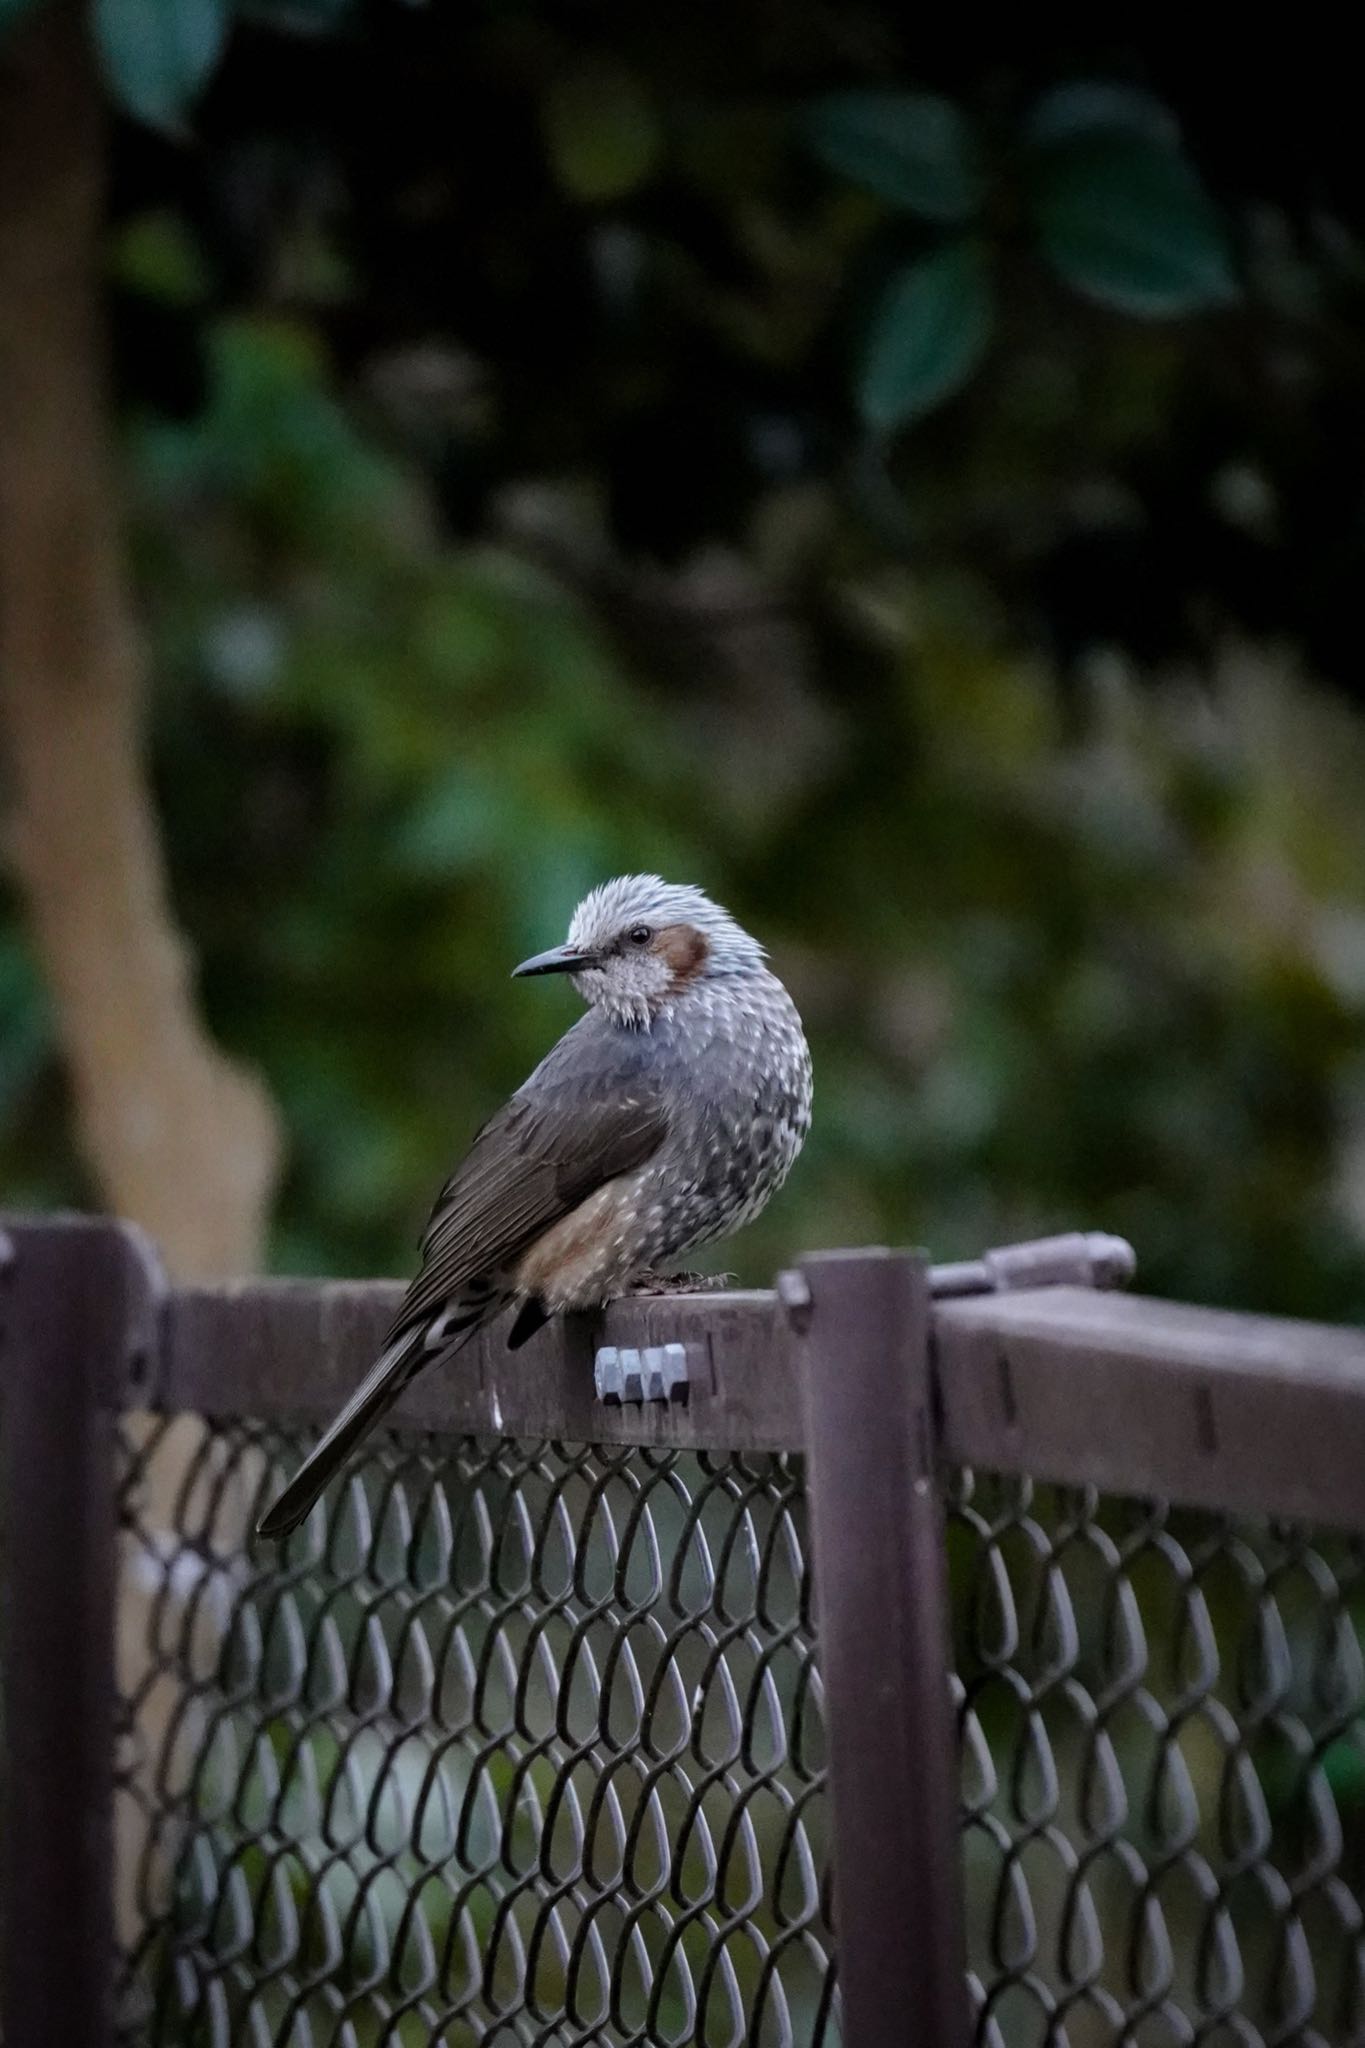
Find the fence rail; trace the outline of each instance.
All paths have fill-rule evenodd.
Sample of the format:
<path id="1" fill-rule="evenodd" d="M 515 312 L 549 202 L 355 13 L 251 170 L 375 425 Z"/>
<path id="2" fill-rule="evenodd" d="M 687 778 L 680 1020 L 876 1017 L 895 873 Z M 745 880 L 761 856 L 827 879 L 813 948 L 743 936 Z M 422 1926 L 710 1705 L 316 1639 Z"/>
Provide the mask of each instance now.
<path id="1" fill-rule="evenodd" d="M 1365 1332 L 1302 1321 L 1246 1315 L 1082 1289 L 1060 1288 L 943 1303 L 936 1314 L 934 1335 L 942 1411 L 941 1452 L 944 1462 L 1092 1485 L 1111 1492 L 1155 1495 L 1223 1511 L 1365 1527 Z"/>
<path id="2" fill-rule="evenodd" d="M 960 1294 L 1005 1269 L 956 1269 L 936 1301 L 924 1262 L 888 1252 L 817 1255 L 773 1292 L 636 1300 L 548 1327 L 516 1355 L 489 1336 L 406 1392 L 394 1428 L 280 1552 L 249 1537 L 256 1512 L 371 1360 L 399 1293 L 390 1285 L 282 1282 L 168 1290 L 136 1233 L 82 1219 L 12 1224 L 0 1315 L 0 1655 L 5 1741 L 0 1851 L 0 2010 L 8 2043 L 259 2043 L 730 2043 L 994 2048 L 1365 2043 L 1365 1334 L 1059 1286 Z M 593 1353 L 597 1344 L 686 1346 L 687 1404 L 603 1406 L 593 1395 Z"/>

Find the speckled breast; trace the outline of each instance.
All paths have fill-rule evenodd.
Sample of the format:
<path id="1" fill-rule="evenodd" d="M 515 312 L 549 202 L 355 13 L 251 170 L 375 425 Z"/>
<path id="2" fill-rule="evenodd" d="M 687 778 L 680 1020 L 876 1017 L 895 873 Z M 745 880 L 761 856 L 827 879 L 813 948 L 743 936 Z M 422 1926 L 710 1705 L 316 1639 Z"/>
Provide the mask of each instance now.
<path id="1" fill-rule="evenodd" d="M 647 1260 L 670 1258 L 725 1235 L 756 1217 L 786 1178 L 809 1132 L 813 1082 L 810 1057 L 796 1007 L 780 982 L 766 972 L 700 985 L 659 1026 L 658 1052 L 670 1114 L 670 1135 L 651 1168 L 660 1213 Z"/>

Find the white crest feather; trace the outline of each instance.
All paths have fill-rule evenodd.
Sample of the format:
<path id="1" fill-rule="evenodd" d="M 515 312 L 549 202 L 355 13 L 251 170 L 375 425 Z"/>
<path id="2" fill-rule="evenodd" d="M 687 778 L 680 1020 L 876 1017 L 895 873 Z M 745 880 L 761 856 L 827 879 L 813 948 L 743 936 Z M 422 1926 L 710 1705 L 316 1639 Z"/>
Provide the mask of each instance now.
<path id="1" fill-rule="evenodd" d="M 753 971 L 765 959 L 765 949 L 724 909 L 694 885 L 670 884 L 655 874 L 618 877 L 596 887 L 580 902 L 569 924 L 568 943 L 588 951 L 599 950 L 636 922 L 652 925 L 690 925 L 702 933 L 710 948 L 703 976 L 709 977 Z"/>

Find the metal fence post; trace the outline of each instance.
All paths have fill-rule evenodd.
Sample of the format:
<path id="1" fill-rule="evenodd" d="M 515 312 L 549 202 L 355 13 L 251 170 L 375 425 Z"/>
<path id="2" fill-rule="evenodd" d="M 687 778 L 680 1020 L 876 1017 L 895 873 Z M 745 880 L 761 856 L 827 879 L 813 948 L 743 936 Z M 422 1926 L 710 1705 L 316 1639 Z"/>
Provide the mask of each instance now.
<path id="1" fill-rule="evenodd" d="M 794 1316 L 803 1338 L 817 1633 L 827 1703 L 836 1932 L 846 2048 L 965 2048 L 970 2032 L 963 1925 L 958 1761 L 950 1687 L 944 1510 L 936 1479 L 926 1266 L 913 1255 L 870 1251 L 814 1255 L 801 1264 L 806 1299 Z"/>
<path id="2" fill-rule="evenodd" d="M 112 2037 L 112 1804 L 114 1761 L 114 1603 L 116 1576 L 115 1418 L 138 1354 L 153 1340 L 157 1268 L 139 1235 L 114 1223 L 75 1219 L 7 1227 L 10 1253 L 0 1300 L 0 1610 L 4 1737 L 0 1862 L 3 1944 L 0 1948 L 0 2023 L 12 2048 L 106 2048 Z"/>

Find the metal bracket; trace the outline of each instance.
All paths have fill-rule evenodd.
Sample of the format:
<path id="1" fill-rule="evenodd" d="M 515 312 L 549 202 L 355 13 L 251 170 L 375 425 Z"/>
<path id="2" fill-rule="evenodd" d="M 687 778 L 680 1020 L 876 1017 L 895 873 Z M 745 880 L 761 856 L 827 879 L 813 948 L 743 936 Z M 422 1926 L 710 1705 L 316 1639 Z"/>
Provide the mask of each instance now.
<path id="1" fill-rule="evenodd" d="M 611 1403 L 688 1402 L 690 1377 L 687 1346 L 679 1342 L 639 1347 L 602 1346 L 595 1351 L 594 1376 L 598 1399 Z"/>

